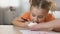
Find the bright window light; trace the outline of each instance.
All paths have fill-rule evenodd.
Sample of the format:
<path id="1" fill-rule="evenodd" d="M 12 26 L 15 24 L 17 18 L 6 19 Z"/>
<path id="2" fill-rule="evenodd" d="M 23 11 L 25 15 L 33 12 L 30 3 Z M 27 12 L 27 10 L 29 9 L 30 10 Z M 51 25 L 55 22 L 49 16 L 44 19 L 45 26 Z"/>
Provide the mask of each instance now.
<path id="1" fill-rule="evenodd" d="M 19 5 L 19 0 L 0 0 L 0 7 L 6 7 L 11 6 L 18 7 Z"/>

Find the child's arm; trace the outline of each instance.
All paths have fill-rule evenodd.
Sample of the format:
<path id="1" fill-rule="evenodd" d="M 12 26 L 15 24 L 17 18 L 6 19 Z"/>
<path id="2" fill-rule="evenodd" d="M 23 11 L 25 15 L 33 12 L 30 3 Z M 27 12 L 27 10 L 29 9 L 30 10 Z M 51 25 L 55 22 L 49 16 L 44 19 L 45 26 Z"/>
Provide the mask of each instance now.
<path id="1" fill-rule="evenodd" d="M 58 32 L 59 31 L 60 33 L 60 18 L 59 18 L 57 19 L 56 19 L 52 21 L 46 23 L 45 25 L 54 29 L 51 29 Z"/>
<path id="2" fill-rule="evenodd" d="M 14 25 L 22 27 L 28 27 L 26 22 L 30 21 L 28 20 L 30 16 L 30 14 L 31 13 L 27 12 L 26 13 L 19 17 L 14 19 L 13 22 Z"/>
<path id="3" fill-rule="evenodd" d="M 27 24 L 28 23 L 24 23 L 27 21 L 19 17 L 17 19 L 16 17 L 13 21 L 13 23 L 15 26 L 24 27 L 28 27 Z"/>
<path id="4" fill-rule="evenodd" d="M 59 19 L 55 19 L 55 20 L 50 22 L 53 27 L 53 30 L 58 32 L 59 31 L 60 33 L 60 17 Z"/>
<path id="5" fill-rule="evenodd" d="M 59 31 L 60 33 L 60 18 L 58 19 L 56 19 L 52 21 L 46 23 L 45 25 L 52 28 L 53 31 Z"/>
<path id="6" fill-rule="evenodd" d="M 33 30 L 46 30 L 52 28 L 52 30 L 56 31 L 60 31 L 60 19 L 56 19 L 56 20 L 45 23 L 41 23 L 33 26 L 29 29 Z"/>

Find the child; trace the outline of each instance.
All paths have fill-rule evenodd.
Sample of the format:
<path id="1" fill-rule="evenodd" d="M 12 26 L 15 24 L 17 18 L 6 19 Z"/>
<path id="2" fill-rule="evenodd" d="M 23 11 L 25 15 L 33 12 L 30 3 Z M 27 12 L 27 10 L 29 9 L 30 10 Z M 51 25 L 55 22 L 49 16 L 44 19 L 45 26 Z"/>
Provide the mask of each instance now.
<path id="1" fill-rule="evenodd" d="M 25 27 L 25 28 L 28 28 L 29 27 L 26 22 L 29 22 L 32 21 L 38 23 L 37 25 L 33 26 L 30 28 L 31 30 L 39 30 L 40 29 L 40 27 L 43 27 L 44 28 L 44 26 L 47 28 L 50 28 L 51 25 L 48 26 L 48 23 L 47 22 L 51 22 L 51 21 L 54 21 L 55 19 L 53 15 L 49 13 L 49 10 L 51 10 L 52 13 L 55 7 L 54 3 L 51 0 L 30 0 L 30 4 L 31 6 L 30 6 L 30 11 L 26 12 L 25 14 L 15 19 L 14 19 L 13 24 L 20 27 Z M 47 26 L 45 26 L 45 25 L 47 25 Z M 46 24 L 45 23 L 46 23 Z M 45 25 L 44 25 L 45 24 Z M 42 30 L 43 30 L 43 29 Z"/>

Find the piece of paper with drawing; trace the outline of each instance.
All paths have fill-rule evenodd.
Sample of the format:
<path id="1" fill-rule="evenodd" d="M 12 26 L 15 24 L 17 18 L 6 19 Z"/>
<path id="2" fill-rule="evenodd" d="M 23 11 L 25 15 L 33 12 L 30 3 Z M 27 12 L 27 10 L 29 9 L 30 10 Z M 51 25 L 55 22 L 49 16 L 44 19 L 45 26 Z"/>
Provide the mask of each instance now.
<path id="1" fill-rule="evenodd" d="M 55 32 L 51 32 L 41 31 L 37 31 L 25 30 L 18 30 L 23 33 L 21 34 L 59 34 Z"/>

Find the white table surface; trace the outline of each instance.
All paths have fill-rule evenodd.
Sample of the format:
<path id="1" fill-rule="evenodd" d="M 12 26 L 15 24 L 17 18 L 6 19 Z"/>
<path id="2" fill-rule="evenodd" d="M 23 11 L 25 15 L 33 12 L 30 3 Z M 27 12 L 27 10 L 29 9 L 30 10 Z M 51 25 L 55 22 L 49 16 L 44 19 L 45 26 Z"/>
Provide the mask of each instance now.
<path id="1" fill-rule="evenodd" d="M 11 25 L 0 25 L 0 34 L 21 34 L 23 33 L 18 30 L 26 30 L 26 28 L 22 28 Z M 52 32 L 55 33 L 60 34 L 60 33 L 56 32 Z"/>

